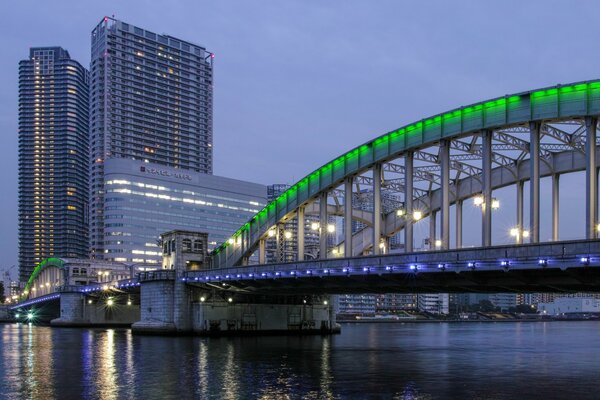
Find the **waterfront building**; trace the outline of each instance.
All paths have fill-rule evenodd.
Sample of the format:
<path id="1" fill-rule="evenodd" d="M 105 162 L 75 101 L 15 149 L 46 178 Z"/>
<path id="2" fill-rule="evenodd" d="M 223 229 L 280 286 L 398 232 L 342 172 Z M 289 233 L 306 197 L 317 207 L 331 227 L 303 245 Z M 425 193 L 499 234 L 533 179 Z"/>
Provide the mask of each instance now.
<path id="1" fill-rule="evenodd" d="M 339 314 L 346 315 L 373 316 L 376 311 L 377 296 L 373 294 L 345 294 L 336 296 L 337 298 L 337 309 Z"/>
<path id="2" fill-rule="evenodd" d="M 589 297 L 564 297 L 560 298 L 557 298 L 553 301 L 549 303 L 538 303 L 538 312 L 544 315 L 558 315 L 574 313 L 600 313 L 600 299 Z"/>
<path id="3" fill-rule="evenodd" d="M 111 240 L 111 230 L 105 230 L 106 215 L 105 186 L 108 161 L 112 159 L 125 159 L 151 163 L 158 166 L 177 169 L 182 173 L 197 173 L 212 174 L 213 166 L 212 150 L 213 68 L 213 54 L 203 47 L 175 37 L 155 33 L 109 17 L 104 17 L 91 33 L 90 94 L 90 147 L 91 151 L 90 180 L 90 227 L 91 257 L 102 258 L 107 253 L 112 254 L 115 249 L 105 243 L 105 239 Z"/>
<path id="4" fill-rule="evenodd" d="M 174 230 L 207 232 L 208 236 L 208 250 L 212 250 L 216 245 L 224 242 L 266 204 L 266 186 L 258 184 L 159 165 L 142 161 L 117 158 L 106 160 L 104 164 L 105 183 L 104 188 L 105 194 L 104 259 L 116 262 L 153 264 L 160 267 L 162 259 L 162 251 L 159 245 L 161 234 Z"/>
<path id="5" fill-rule="evenodd" d="M 88 249 L 88 72 L 81 64 L 71 58 L 67 50 L 60 47 L 36 47 L 30 49 L 29 58 L 19 62 L 19 276 L 21 282 L 26 281 L 37 264 L 47 257 L 86 257 Z"/>
<path id="6" fill-rule="evenodd" d="M 438 293 L 436 294 L 417 294 L 417 306 L 419 311 L 431 313 L 436 314 L 449 314 L 449 295 L 446 293 Z"/>
<path id="7" fill-rule="evenodd" d="M 386 294 L 377 295 L 376 311 L 379 313 L 395 313 L 403 311 L 412 310 L 417 310 L 417 294 L 394 293 L 390 293 Z"/>

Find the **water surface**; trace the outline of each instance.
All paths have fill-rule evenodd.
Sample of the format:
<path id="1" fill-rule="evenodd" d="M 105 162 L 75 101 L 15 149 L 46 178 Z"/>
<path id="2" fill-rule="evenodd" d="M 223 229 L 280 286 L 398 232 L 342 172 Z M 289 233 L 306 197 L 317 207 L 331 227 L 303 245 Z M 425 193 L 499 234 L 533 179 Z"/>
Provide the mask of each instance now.
<path id="1" fill-rule="evenodd" d="M 218 338 L 132 336 L 129 330 L 53 328 L 20 324 L 0 324 L 0 398 L 13 399 L 255 399 L 344 399 L 348 398 L 417 399 L 600 399 L 600 322 L 545 322 L 541 323 L 509 323 L 343 324 L 343 334 L 337 336 Z"/>

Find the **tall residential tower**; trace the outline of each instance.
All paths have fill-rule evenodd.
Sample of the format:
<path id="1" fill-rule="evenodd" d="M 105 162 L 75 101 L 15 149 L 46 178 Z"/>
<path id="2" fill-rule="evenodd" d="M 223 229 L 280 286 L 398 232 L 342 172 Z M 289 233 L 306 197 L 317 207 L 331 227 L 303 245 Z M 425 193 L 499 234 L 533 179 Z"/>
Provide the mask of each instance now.
<path id="1" fill-rule="evenodd" d="M 105 203 L 105 162 L 110 159 L 129 159 L 197 173 L 212 174 L 212 94 L 213 54 L 202 47 L 167 35 L 160 35 L 105 16 L 91 33 L 90 92 L 90 142 L 91 154 L 90 187 L 90 225 L 91 257 L 103 259 L 105 251 L 105 212 L 109 205 Z"/>
<path id="2" fill-rule="evenodd" d="M 19 62 L 19 276 L 21 281 L 27 280 L 36 265 L 44 259 L 50 257 L 86 257 L 88 253 L 88 228 L 87 223 L 88 201 L 88 71 L 76 61 L 71 59 L 67 51 L 59 47 L 31 47 L 29 58 Z"/>

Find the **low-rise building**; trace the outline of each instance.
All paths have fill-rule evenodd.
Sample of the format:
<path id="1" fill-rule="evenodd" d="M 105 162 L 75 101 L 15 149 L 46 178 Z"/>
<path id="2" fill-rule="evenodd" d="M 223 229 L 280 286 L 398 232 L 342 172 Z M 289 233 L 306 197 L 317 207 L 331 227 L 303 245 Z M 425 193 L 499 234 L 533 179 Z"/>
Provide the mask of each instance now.
<path id="1" fill-rule="evenodd" d="M 554 301 L 550 303 L 538 303 L 538 312 L 544 315 L 559 315 L 577 313 L 600 313 L 600 299 L 590 298 L 592 297 L 582 298 L 563 297 L 554 299 Z"/>

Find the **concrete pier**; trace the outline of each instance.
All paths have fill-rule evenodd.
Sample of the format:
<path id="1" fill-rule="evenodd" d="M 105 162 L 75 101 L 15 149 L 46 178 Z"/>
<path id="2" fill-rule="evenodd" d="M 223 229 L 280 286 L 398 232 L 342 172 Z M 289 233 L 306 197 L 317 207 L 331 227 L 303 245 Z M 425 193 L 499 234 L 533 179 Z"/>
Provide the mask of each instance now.
<path id="1" fill-rule="evenodd" d="M 140 295 L 141 309 L 140 320 L 132 325 L 133 334 L 164 335 L 190 334 L 219 336 L 226 335 L 293 334 L 320 334 L 339 333 L 339 328 L 335 321 L 335 313 L 328 296 L 323 300 L 321 296 L 300 297 L 296 296 L 278 297 L 240 295 L 206 291 L 205 289 L 189 286 L 179 279 L 175 279 L 174 271 L 155 271 L 142 276 Z"/>
<path id="2" fill-rule="evenodd" d="M 67 293 L 61 293 L 60 302 L 60 317 L 49 321 L 52 326 L 78 327 L 105 326 L 121 326 L 128 327 L 140 318 L 140 309 L 139 305 L 116 304 L 109 306 L 104 302 L 100 302 L 96 300 L 86 300 L 86 296 L 78 292 L 69 292 Z"/>

